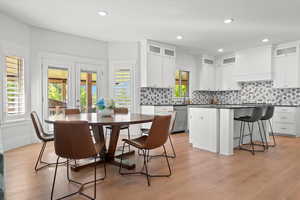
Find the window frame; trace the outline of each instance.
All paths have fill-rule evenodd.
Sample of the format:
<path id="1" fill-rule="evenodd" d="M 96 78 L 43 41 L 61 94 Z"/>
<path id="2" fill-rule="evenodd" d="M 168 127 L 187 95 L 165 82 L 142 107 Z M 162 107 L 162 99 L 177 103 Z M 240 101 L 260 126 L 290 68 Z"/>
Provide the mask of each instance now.
<path id="1" fill-rule="evenodd" d="M 177 80 L 175 75 L 175 86 L 173 90 L 174 92 L 173 91 L 173 96 L 176 98 L 189 98 L 190 96 L 191 80 L 190 71 L 186 70 L 177 69 L 176 72 L 176 74 L 178 70 L 179 72 L 179 80 L 180 84 L 179 84 L 180 86 L 182 85 L 181 72 L 187 72 L 188 74 L 188 83 L 187 94 L 189 95 L 185 96 L 182 96 L 181 89 L 181 87 L 180 88 L 179 96 L 176 96 L 176 92 L 175 90 L 176 86 L 176 82 Z"/>
<path id="2" fill-rule="evenodd" d="M 114 86 L 113 88 L 114 80 L 114 73 L 116 69 L 130 69 L 131 77 L 131 90 L 130 94 L 131 98 L 131 110 L 128 111 L 133 112 L 139 111 L 138 110 L 139 108 L 136 102 L 138 102 L 138 95 L 140 94 L 137 94 L 138 88 L 137 84 L 135 84 L 137 80 L 136 78 L 138 74 L 137 70 L 136 72 L 136 67 L 137 63 L 136 60 L 113 60 L 109 62 L 109 85 L 110 83 L 109 92 L 109 97 L 113 99 L 114 99 Z"/>
<path id="3" fill-rule="evenodd" d="M 30 90 L 29 85 L 30 87 L 29 68 L 29 52 L 28 48 L 12 44 L 4 43 L 0 45 L 0 55 L 1 63 L 0 61 L 1 69 L 0 74 L 2 74 L 2 79 L 1 83 L 2 87 L 0 88 L 2 92 L 1 91 L 2 95 L 1 97 L 2 101 L 1 108 L 2 113 L 1 118 L 1 122 L 6 123 L 17 121 L 23 121 L 27 120 L 29 116 L 28 114 L 31 110 L 30 105 Z M 7 83 L 6 78 L 6 57 L 8 56 L 14 56 L 19 57 L 23 59 L 24 75 L 24 99 L 25 103 L 24 104 L 24 114 L 20 114 L 10 115 L 6 112 L 7 108 L 7 91 L 6 87 Z"/>

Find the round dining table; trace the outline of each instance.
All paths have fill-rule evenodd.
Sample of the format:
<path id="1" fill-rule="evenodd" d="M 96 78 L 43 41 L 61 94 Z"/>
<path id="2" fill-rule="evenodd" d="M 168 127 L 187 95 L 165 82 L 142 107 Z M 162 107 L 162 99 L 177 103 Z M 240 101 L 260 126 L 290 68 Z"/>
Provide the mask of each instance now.
<path id="1" fill-rule="evenodd" d="M 99 137 L 98 139 L 105 142 L 106 138 L 104 136 L 103 126 L 111 126 L 112 130 L 110 135 L 109 146 L 104 148 L 105 160 L 106 163 L 119 166 L 120 164 L 120 155 L 116 154 L 117 145 L 119 138 L 121 126 L 124 125 L 139 124 L 152 122 L 155 116 L 151 115 L 145 115 L 137 113 L 118 114 L 114 114 L 109 117 L 104 117 L 97 113 L 83 113 L 79 114 L 75 114 L 65 115 L 63 114 L 53 115 L 46 119 L 45 120 L 46 123 L 53 124 L 57 121 L 87 121 L 92 129 L 94 137 Z M 87 162 L 83 164 L 72 165 L 72 169 L 76 171 L 80 170 L 80 169 L 85 167 L 96 164 L 92 162 Z M 135 168 L 135 164 L 131 164 L 128 159 L 127 162 L 123 160 L 121 165 L 125 168 L 130 170 Z M 134 151 L 130 151 L 122 155 L 125 157 L 134 153 Z M 98 162 L 104 162 L 103 160 Z"/>

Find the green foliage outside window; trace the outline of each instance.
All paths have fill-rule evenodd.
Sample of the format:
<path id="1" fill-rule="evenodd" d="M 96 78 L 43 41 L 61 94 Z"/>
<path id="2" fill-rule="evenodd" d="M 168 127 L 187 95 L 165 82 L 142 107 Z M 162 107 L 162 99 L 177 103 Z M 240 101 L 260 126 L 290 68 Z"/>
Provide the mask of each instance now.
<path id="1" fill-rule="evenodd" d="M 62 86 L 61 84 L 49 83 L 48 88 L 48 98 L 54 100 L 60 101 L 64 101 L 62 94 Z"/>
<path id="2" fill-rule="evenodd" d="M 186 85 L 176 85 L 175 88 L 175 97 L 182 97 L 187 96 L 187 89 Z"/>

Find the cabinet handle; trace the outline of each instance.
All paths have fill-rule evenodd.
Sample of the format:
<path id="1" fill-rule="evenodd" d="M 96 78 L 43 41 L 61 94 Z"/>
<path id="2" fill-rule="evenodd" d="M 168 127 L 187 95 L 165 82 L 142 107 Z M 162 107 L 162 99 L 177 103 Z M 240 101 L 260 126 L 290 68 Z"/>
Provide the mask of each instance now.
<path id="1" fill-rule="evenodd" d="M 287 117 L 281 117 L 281 119 L 287 119 Z"/>

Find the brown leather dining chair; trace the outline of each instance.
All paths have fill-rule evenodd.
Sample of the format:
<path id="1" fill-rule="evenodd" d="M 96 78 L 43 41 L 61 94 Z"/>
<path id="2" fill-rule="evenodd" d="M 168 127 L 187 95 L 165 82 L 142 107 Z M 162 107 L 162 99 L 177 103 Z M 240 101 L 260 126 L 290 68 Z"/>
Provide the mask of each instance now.
<path id="1" fill-rule="evenodd" d="M 148 136 L 145 135 L 134 139 L 128 140 L 130 139 L 123 139 L 123 147 L 121 157 L 121 161 L 119 169 L 119 173 L 122 175 L 141 174 L 147 176 L 147 182 L 149 187 L 150 185 L 150 177 L 167 177 L 171 176 L 171 170 L 166 150 L 165 145 L 169 135 L 170 123 L 172 118 L 175 117 L 175 113 L 171 115 L 163 116 L 155 116 L 155 117 L 152 123 Z M 122 165 L 124 149 L 126 143 L 135 147 L 142 151 L 143 153 L 144 162 L 142 170 L 140 172 L 132 172 L 126 173 L 122 172 Z M 148 169 L 148 162 L 147 151 L 155 149 L 161 147 L 163 147 L 164 152 L 164 156 L 166 160 L 168 167 L 169 172 L 168 174 L 164 174 L 158 175 L 149 174 Z M 144 173 L 143 169 L 145 169 Z"/>
<path id="2" fill-rule="evenodd" d="M 114 111 L 115 114 L 128 114 L 129 111 L 128 108 L 122 107 L 118 107 L 120 108 L 115 108 Z M 120 128 L 120 130 L 127 130 L 127 139 L 130 139 L 130 132 L 129 125 L 122 125 Z M 106 129 L 105 133 L 105 137 L 107 138 L 108 130 L 110 130 L 111 132 L 112 128 L 111 126 L 107 126 Z M 128 148 L 130 152 L 130 145 Z"/>
<path id="3" fill-rule="evenodd" d="M 176 158 L 176 154 L 174 146 L 172 140 L 171 135 L 172 131 L 174 128 L 176 117 L 176 111 L 174 111 L 172 115 L 172 116 L 169 129 L 169 134 L 168 138 L 172 149 L 172 153 L 174 154 L 170 155 L 167 155 L 169 159 L 170 158 Z M 159 157 L 164 156 L 163 154 L 155 155 L 149 155 L 149 151 L 148 150 L 148 154 L 147 156 L 151 158 L 155 157 Z M 148 135 L 149 133 L 149 131 L 141 133 L 144 134 Z M 139 154 L 140 155 L 143 155 L 141 154 L 140 153 L 139 151 Z"/>
<path id="4" fill-rule="evenodd" d="M 105 145 L 104 141 L 100 141 L 99 137 L 92 138 L 90 134 L 89 125 L 87 121 L 58 121 L 54 123 L 54 143 L 55 151 L 58 157 L 56 163 L 59 163 L 59 159 L 63 158 L 67 159 L 67 178 L 69 182 L 76 184 L 80 186 L 79 190 L 58 199 L 61 199 L 72 196 L 76 194 L 82 195 L 89 199 L 96 199 L 96 182 L 100 180 L 104 180 L 106 176 L 106 170 L 104 157 L 101 153 Z M 96 164 L 97 158 L 102 158 L 104 161 L 104 177 L 97 179 L 96 175 L 96 171 L 97 165 L 94 165 L 94 179 L 91 181 L 85 183 L 81 183 L 74 180 L 70 179 L 69 170 L 69 160 L 72 159 L 73 160 L 85 159 L 89 158 L 94 158 Z M 92 198 L 86 194 L 82 192 L 83 186 L 94 183 L 94 194 Z M 56 178 L 57 172 L 57 168 L 58 164 L 56 164 L 51 194 L 51 200 L 53 199 L 53 196 Z"/>
<path id="5" fill-rule="evenodd" d="M 52 134 L 50 134 L 44 131 L 43 127 L 37 114 L 34 110 L 32 113 L 31 111 L 31 117 L 34 128 L 37 136 L 42 142 L 42 147 L 38 156 L 38 158 L 35 165 L 35 171 L 37 171 L 48 166 L 56 164 L 57 163 L 51 163 L 43 161 L 43 157 L 44 151 L 48 142 L 54 141 L 54 135 Z M 66 163 L 64 162 L 60 163 L 58 164 L 61 164 Z M 43 165 L 39 167 L 38 167 L 39 165 Z"/>
<path id="6" fill-rule="evenodd" d="M 73 108 L 75 109 L 71 108 L 73 109 L 68 108 L 66 109 L 65 110 L 65 115 L 78 114 L 80 114 L 80 110 L 77 108 Z"/>

